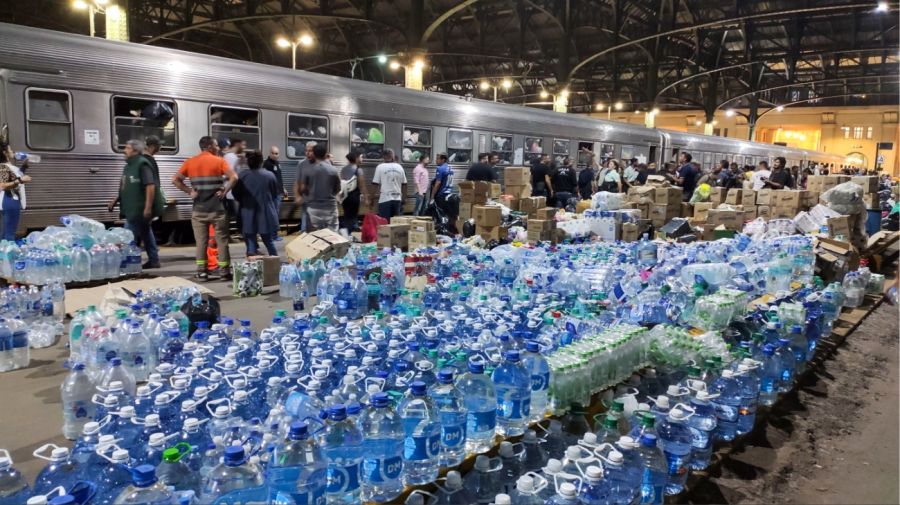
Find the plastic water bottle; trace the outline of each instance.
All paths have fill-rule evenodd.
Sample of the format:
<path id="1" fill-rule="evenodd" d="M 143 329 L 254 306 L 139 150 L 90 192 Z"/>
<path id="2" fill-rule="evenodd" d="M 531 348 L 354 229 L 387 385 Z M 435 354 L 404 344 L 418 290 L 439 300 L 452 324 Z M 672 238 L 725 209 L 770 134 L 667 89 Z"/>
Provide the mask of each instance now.
<path id="1" fill-rule="evenodd" d="M 76 439 L 83 429 L 84 425 L 95 416 L 96 408 L 92 401 L 96 388 L 85 370 L 85 365 L 81 363 L 75 363 L 70 372 L 66 377 L 61 386 L 61 397 L 63 408 L 63 435 L 70 440 Z"/>
<path id="2" fill-rule="evenodd" d="M 230 492 L 263 485 L 263 480 L 261 470 L 257 465 L 248 461 L 243 447 L 239 445 L 234 445 L 225 448 L 222 462 L 213 468 L 207 477 L 201 498 L 201 502 L 209 502 Z"/>
<path id="3" fill-rule="evenodd" d="M 514 444 L 508 441 L 501 441 L 498 452 L 501 462 L 501 467 L 500 477 L 503 484 L 503 493 L 510 493 L 514 488 L 514 482 L 523 472 L 521 460 L 522 453 L 521 444 Z"/>
<path id="4" fill-rule="evenodd" d="M 68 448 L 57 446 L 53 444 L 45 444 L 34 451 L 33 455 L 49 462 L 37 476 L 33 489 L 33 493 L 47 494 L 60 485 L 65 489 L 70 489 L 76 482 L 82 478 L 82 469 L 71 456 Z M 52 450 L 49 455 L 45 454 L 48 449 Z"/>
<path id="5" fill-rule="evenodd" d="M 391 405 L 389 396 L 381 391 L 370 396 L 371 405 L 363 414 L 359 423 L 363 438 L 362 498 L 367 501 L 386 502 L 394 499 L 403 492 L 403 484 L 401 479 L 403 468 L 403 444 L 404 434 L 402 421 Z"/>
<path id="6" fill-rule="evenodd" d="M 579 498 L 584 505 L 607 505 L 610 491 L 609 483 L 605 482 L 603 469 L 600 466 L 592 465 L 586 468 L 584 472 L 584 479 L 578 495 Z"/>
<path id="7" fill-rule="evenodd" d="M 641 504 L 649 504 L 660 505 L 664 502 L 665 490 L 668 478 L 668 466 L 664 455 L 657 445 L 657 435 L 650 433 L 646 433 L 640 437 L 639 453 L 643 467 L 641 487 Z"/>
<path id="8" fill-rule="evenodd" d="M 666 419 L 657 426 L 660 445 L 668 462 L 668 479 L 665 490 L 666 494 L 671 495 L 678 494 L 683 490 L 686 481 L 692 448 L 693 437 L 686 420 L 693 414 L 689 406 L 679 404 L 670 411 Z"/>
<path id="9" fill-rule="evenodd" d="M 425 383 L 420 381 L 413 381 L 398 408 L 398 412 L 404 428 L 404 444 L 403 459 L 404 473 L 403 480 L 405 485 L 416 485 L 430 483 L 436 479 L 439 471 L 439 460 L 441 448 L 441 428 L 437 408 L 434 403 L 427 395 L 427 387 Z"/>
<path id="10" fill-rule="evenodd" d="M 98 478 L 97 483 L 97 494 L 95 499 L 97 503 L 112 503 L 131 481 L 131 477 L 130 468 L 132 463 L 127 450 L 121 449 L 114 449 L 109 459 L 109 464 L 103 469 Z"/>
<path id="11" fill-rule="evenodd" d="M 708 467 L 713 445 L 713 436 L 717 424 L 716 407 L 710 402 L 717 397 L 709 393 L 705 389 L 697 391 L 690 403 L 695 413 L 687 419 L 687 424 L 691 431 L 692 438 L 691 443 L 691 452 L 689 468 L 693 470 L 702 470 Z"/>
<path id="12" fill-rule="evenodd" d="M 555 496 L 546 501 L 546 505 L 581 505 L 581 502 L 578 497 L 578 490 L 574 484 L 568 482 L 564 482 L 559 487 Z"/>
<path id="13" fill-rule="evenodd" d="M 733 371 L 729 369 L 722 370 L 721 376 L 714 381 L 711 388 L 713 393 L 719 395 L 713 402 L 716 410 L 717 422 L 715 433 L 716 440 L 732 441 L 736 435 L 738 417 L 741 401 L 740 390 L 740 386 L 733 375 Z"/>
<path id="14" fill-rule="evenodd" d="M 432 386 L 429 392 L 438 411 L 441 433 L 441 450 L 440 465 L 444 467 L 452 467 L 461 463 L 465 456 L 466 440 L 467 414 L 463 395 L 454 385 L 453 369 L 443 369 L 437 373 L 437 383 Z"/>
<path id="15" fill-rule="evenodd" d="M 781 370 L 780 363 L 775 357 L 775 347 L 769 343 L 762 347 L 763 361 L 760 374 L 760 388 L 758 400 L 760 405 L 769 406 L 773 405 L 777 399 L 779 387 L 779 383 L 781 379 Z"/>
<path id="16" fill-rule="evenodd" d="M 137 466 L 131 470 L 131 484 L 122 491 L 115 500 L 115 505 L 174 505 L 176 501 L 175 495 L 162 483 L 157 479 L 156 470 L 152 465 L 143 464 Z"/>
<path id="17" fill-rule="evenodd" d="M 736 435 L 743 435 L 752 431 L 755 423 L 757 405 L 760 389 L 760 380 L 757 374 L 757 369 L 752 359 L 738 364 L 737 372 L 734 376 L 738 383 L 741 401 L 736 431 Z M 806 344 L 804 337 L 801 353 L 805 356 Z"/>
<path id="18" fill-rule="evenodd" d="M 530 429 L 525 432 L 522 441 L 523 446 L 522 459 L 522 466 L 525 471 L 532 472 L 537 471 L 544 467 L 548 459 L 547 451 L 542 446 L 542 440 L 539 438 L 534 430 Z"/>
<path id="19" fill-rule="evenodd" d="M 534 422 L 542 420 L 546 414 L 549 404 L 550 369 L 545 358 L 540 353 L 540 346 L 538 342 L 533 340 L 526 341 L 526 352 L 522 360 L 524 366 L 530 374 L 531 382 L 530 421 Z"/>
<path id="20" fill-rule="evenodd" d="M 291 425 L 286 439 L 280 444 L 276 446 L 266 471 L 268 485 L 270 489 L 269 499 L 275 503 L 289 503 L 318 505 L 324 503 L 327 480 L 327 465 L 323 454 L 315 440 L 310 437 L 307 423 L 295 420 Z"/>
<path id="21" fill-rule="evenodd" d="M 796 379 L 796 362 L 793 351 L 790 346 L 790 341 L 786 339 L 779 339 L 775 351 L 775 359 L 779 362 L 781 373 L 781 378 L 779 382 L 779 393 L 786 393 L 791 390 Z"/>
<path id="22" fill-rule="evenodd" d="M 0 372 L 3 372 L 27 367 L 30 362 L 30 349 L 27 329 L 19 328 L 13 321 L 0 318 Z"/>
<path id="23" fill-rule="evenodd" d="M 161 460 L 157 463 L 156 476 L 162 484 L 177 491 L 193 491 L 196 495 L 202 491 L 202 484 L 199 473 L 188 466 L 186 457 L 194 451 L 199 452 L 206 448 L 193 448 L 187 443 L 181 442 L 172 447 L 163 450 L 161 454 Z M 146 458 L 151 465 L 150 460 L 156 460 L 155 455 L 148 452 Z"/>
<path id="24" fill-rule="evenodd" d="M 485 455 L 477 455 L 473 468 L 464 478 L 463 485 L 474 500 L 470 503 L 487 504 L 491 503 L 494 497 L 503 490 L 501 470 L 502 470 L 502 464 L 499 458 L 490 458 Z"/>
<path id="25" fill-rule="evenodd" d="M 71 279 L 75 282 L 89 282 L 91 279 L 91 255 L 82 245 L 76 244 L 73 248 L 71 258 Z"/>
<path id="26" fill-rule="evenodd" d="M 468 372 L 459 379 L 457 386 L 463 397 L 466 414 L 466 453 L 483 453 L 489 451 L 493 445 L 496 426 L 497 403 L 494 384 L 484 373 L 484 363 L 469 361 L 467 366 Z"/>
<path id="27" fill-rule="evenodd" d="M 360 467 L 363 457 L 362 451 L 363 443 L 362 434 L 352 421 L 347 418 L 346 407 L 342 404 L 335 404 L 327 410 L 326 428 L 318 433 L 317 439 L 328 463 L 326 497 L 328 503 L 347 505 L 359 503 L 361 499 L 360 478 Z"/>
<path id="28" fill-rule="evenodd" d="M 531 376 L 520 361 L 520 355 L 518 350 L 509 350 L 504 353 L 504 362 L 491 374 L 497 396 L 498 427 L 501 434 L 507 437 L 518 436 L 524 433 L 530 413 L 531 389 Z"/>
<path id="29" fill-rule="evenodd" d="M 144 333 L 140 321 L 133 321 L 127 338 L 121 349 L 121 355 L 124 367 L 133 375 L 135 381 L 142 382 L 146 381 L 151 370 L 155 369 L 157 362 L 157 353 L 151 346 L 150 341 Z"/>
<path id="30" fill-rule="evenodd" d="M 515 488 L 509 495 L 511 502 L 515 505 L 544 505 L 545 500 L 538 493 L 548 486 L 547 481 L 535 473 L 530 473 L 517 478 Z"/>
<path id="31" fill-rule="evenodd" d="M 4 449 L 0 449 L 0 505 L 20 505 L 26 502 L 31 495 L 31 491 L 27 481 L 21 473 L 12 466 L 13 462 L 8 451 Z"/>
<path id="32" fill-rule="evenodd" d="M 638 468 L 626 468 L 627 463 L 623 454 L 613 448 L 603 460 L 604 477 L 608 491 L 607 498 L 609 504 L 616 505 L 626 505 L 631 504 L 638 500 L 640 491 L 641 477 Z"/>
<path id="33" fill-rule="evenodd" d="M 461 476 L 458 471 L 449 471 L 447 475 L 443 486 L 438 485 L 438 490 L 434 503 L 429 505 L 471 505 L 476 503 L 476 499 L 465 487 Z"/>

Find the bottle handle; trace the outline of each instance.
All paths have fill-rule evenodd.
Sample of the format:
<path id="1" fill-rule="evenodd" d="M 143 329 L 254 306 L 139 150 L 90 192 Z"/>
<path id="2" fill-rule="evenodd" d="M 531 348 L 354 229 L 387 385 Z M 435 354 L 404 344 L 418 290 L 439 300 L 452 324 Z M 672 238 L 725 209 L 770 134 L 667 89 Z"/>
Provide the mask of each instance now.
<path id="1" fill-rule="evenodd" d="M 532 493 L 533 495 L 537 495 L 542 491 L 549 485 L 549 481 L 545 477 L 540 474 L 536 472 L 531 471 L 523 474 L 532 478 L 534 483 Z"/>
<path id="2" fill-rule="evenodd" d="M 231 401 L 227 398 L 221 398 L 216 400 L 210 401 L 206 403 L 206 408 L 207 410 L 213 418 L 217 418 L 214 407 L 223 404 L 227 406 L 229 411 L 229 415 L 232 410 Z"/>
<path id="3" fill-rule="evenodd" d="M 52 443 L 48 443 L 41 446 L 34 450 L 33 456 L 47 461 L 56 461 L 50 456 L 45 455 L 45 454 L 49 448 L 51 453 L 56 449 L 61 447 L 57 445 Z"/>
<path id="4" fill-rule="evenodd" d="M 420 494 L 425 496 L 424 502 L 427 503 L 429 502 L 429 498 L 436 501 L 438 499 L 436 495 L 426 491 L 419 489 L 414 489 L 407 498 L 404 503 L 410 503 L 410 498 L 414 495 Z M 443 491 L 448 494 L 453 494 L 450 491 L 436 484 L 437 487 Z"/>

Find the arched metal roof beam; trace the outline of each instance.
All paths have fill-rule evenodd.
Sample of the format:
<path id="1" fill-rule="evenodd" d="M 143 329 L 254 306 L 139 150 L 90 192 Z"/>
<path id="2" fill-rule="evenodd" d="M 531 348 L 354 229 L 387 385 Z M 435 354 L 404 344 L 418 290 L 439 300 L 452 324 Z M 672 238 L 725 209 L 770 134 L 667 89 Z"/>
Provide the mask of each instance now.
<path id="1" fill-rule="evenodd" d="M 647 41 L 680 33 L 694 31 L 700 29 L 727 26 L 755 19 L 782 17 L 813 12 L 819 13 L 845 10 L 872 9 L 872 5 L 868 3 L 864 4 L 849 4 L 822 6 L 763 13 L 759 13 L 711 21 L 695 25 L 683 27 L 635 39 L 628 42 L 609 47 L 592 55 L 578 63 L 569 73 L 568 79 L 572 80 L 576 74 L 581 68 L 604 55 L 629 46 Z"/>
<path id="2" fill-rule="evenodd" d="M 442 24 L 456 14 L 480 0 L 465 0 L 444 12 L 425 29 L 420 40 L 420 46 L 424 47 L 431 36 L 437 29 Z"/>
<path id="3" fill-rule="evenodd" d="M 865 79 L 884 78 L 897 78 L 900 74 L 896 73 L 886 73 L 884 74 L 876 74 L 857 76 L 849 76 L 824 79 L 809 81 L 797 82 L 775 86 L 764 88 L 734 96 L 716 105 L 716 110 L 728 103 L 744 97 L 773 90 L 827 83 L 832 82 L 838 82 Z"/>
<path id="4" fill-rule="evenodd" d="M 145 44 L 151 44 L 162 39 L 166 39 L 179 34 L 200 29 L 228 23 L 234 23 L 246 21 L 262 20 L 294 17 L 303 18 L 348 21 L 356 21 L 366 23 L 376 23 L 390 28 L 403 34 L 403 29 L 391 23 L 386 22 L 382 20 L 368 19 L 363 17 L 353 16 L 313 14 L 296 13 L 286 14 L 274 14 L 252 15 L 210 20 L 169 31 L 159 35 L 152 37 L 140 43 Z"/>
<path id="5" fill-rule="evenodd" d="M 804 103 L 820 100 L 835 98 L 858 96 L 860 93 L 847 93 L 845 94 L 829 95 L 806 99 L 783 104 L 780 105 L 780 107 L 787 107 Z M 900 96 L 900 92 L 867 92 L 866 96 Z M 761 118 L 770 112 L 777 109 L 778 107 L 772 107 L 761 113 L 756 118 L 757 124 Z"/>

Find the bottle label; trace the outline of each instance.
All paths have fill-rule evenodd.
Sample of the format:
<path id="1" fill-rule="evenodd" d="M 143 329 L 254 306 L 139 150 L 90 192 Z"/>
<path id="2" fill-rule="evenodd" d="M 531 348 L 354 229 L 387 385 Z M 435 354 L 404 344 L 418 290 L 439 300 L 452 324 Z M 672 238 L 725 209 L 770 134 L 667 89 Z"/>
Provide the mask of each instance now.
<path id="1" fill-rule="evenodd" d="M 528 399 L 509 399 L 498 404 L 497 409 L 497 416 L 502 419 L 516 420 L 526 418 L 530 413 L 530 398 Z"/>
<path id="2" fill-rule="evenodd" d="M 335 299 L 336 305 L 338 310 L 347 310 L 349 304 L 347 300 L 341 299 L 337 299 L 336 301 Z"/>
<path id="3" fill-rule="evenodd" d="M 443 435 L 441 435 L 443 446 L 450 449 L 458 447 L 465 443 L 466 437 L 465 425 L 455 425 L 457 426 L 442 425 L 441 431 Z"/>
<path id="4" fill-rule="evenodd" d="M 400 456 L 393 456 L 384 459 L 370 458 L 365 459 L 363 463 L 363 473 L 366 481 L 372 483 L 378 483 L 392 481 L 398 479 L 402 473 L 403 461 Z"/>
<path id="5" fill-rule="evenodd" d="M 327 493 L 344 493 L 356 490 L 360 485 L 359 480 L 360 464 L 355 464 L 343 467 L 329 465 L 327 471 Z"/>
<path id="6" fill-rule="evenodd" d="M 541 374 L 535 374 L 531 375 L 531 387 L 532 391 L 541 391 L 545 390 L 549 388 L 550 373 L 548 372 Z"/>
<path id="7" fill-rule="evenodd" d="M 66 423 L 78 420 L 86 420 L 90 413 L 88 407 L 93 405 L 87 402 L 76 400 L 65 405 L 64 411 L 64 418 Z"/>
<path id="8" fill-rule="evenodd" d="M 427 436 L 407 436 L 404 442 L 404 448 L 403 459 L 410 461 L 421 461 L 436 458 L 440 454 L 441 440 L 440 432 Z"/>
<path id="9" fill-rule="evenodd" d="M 15 349 L 27 348 L 29 344 L 28 335 L 27 331 L 17 331 L 12 334 L 12 348 Z"/>
<path id="10" fill-rule="evenodd" d="M 472 434 L 490 431 L 495 431 L 497 410 L 491 410 L 484 412 L 477 412 L 469 411 L 467 414 L 467 432 Z"/>
<path id="11" fill-rule="evenodd" d="M 643 478 L 641 488 L 641 504 L 662 504 L 664 499 L 664 490 L 665 478 L 661 479 L 658 486 L 653 480 L 659 480 L 654 478 L 653 473 L 650 469 L 645 469 L 643 473 Z"/>

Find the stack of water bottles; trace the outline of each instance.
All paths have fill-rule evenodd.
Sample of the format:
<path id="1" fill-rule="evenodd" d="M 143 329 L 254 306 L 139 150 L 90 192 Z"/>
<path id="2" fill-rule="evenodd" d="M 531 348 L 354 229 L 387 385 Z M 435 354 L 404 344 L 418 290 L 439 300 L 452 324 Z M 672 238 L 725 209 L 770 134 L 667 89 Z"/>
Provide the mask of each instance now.
<path id="1" fill-rule="evenodd" d="M 0 290 L 0 372 L 8 371 L 27 367 L 30 362 L 30 349 L 48 347 L 54 344 L 57 337 L 63 334 L 65 287 L 63 283 L 55 281 L 43 286 L 14 286 Z"/>
<path id="2" fill-rule="evenodd" d="M 77 215 L 68 215 L 61 218 L 63 226 L 50 226 L 43 230 L 30 233 L 21 245 L 10 241 L 0 241 L 0 276 L 19 283 L 42 285 L 57 280 L 64 282 L 85 282 L 95 280 L 114 279 L 124 275 L 141 273 L 141 250 L 135 244 L 135 238 L 132 232 L 124 228 L 106 228 L 103 223 Z"/>
<path id="3" fill-rule="evenodd" d="M 423 489 L 410 496 L 410 503 L 535 503 L 570 504 L 656 502 L 683 489 L 689 470 L 708 466 L 713 441 L 729 441 L 752 430 L 758 405 L 769 405 L 792 387 L 845 303 L 844 288 L 839 282 L 822 288 L 806 277 L 808 264 L 791 265 L 789 278 L 804 285 L 765 306 L 729 311 L 723 329 L 688 330 L 698 300 L 711 295 L 752 297 L 767 291 L 767 272 L 784 267 L 779 254 L 798 247 L 801 236 L 755 242 L 741 235 L 737 239 L 698 244 L 610 243 L 530 248 L 499 247 L 489 252 L 452 245 L 434 257 L 423 287 L 408 290 L 402 253 L 359 248 L 342 258 L 284 268 L 285 292 L 298 311 L 278 310 L 269 322 L 222 318 L 191 325 L 180 307 L 201 302 L 197 293 L 184 290 L 139 294 L 135 304 L 106 315 L 89 306 L 70 325 L 71 369 L 62 388 L 64 435 L 76 441 L 72 449 L 49 448 L 51 462 L 32 490 L 10 476 L 0 496 L 46 495 L 55 486 L 94 493 L 93 503 L 358 503 L 395 501 L 407 487 L 434 484 L 432 496 Z M 599 395 L 610 409 L 592 424 L 583 412 Z M 473 470 L 463 476 L 453 469 L 469 455 L 477 455 Z M 498 460 L 484 455 L 502 439 L 522 436 L 520 443 L 500 442 Z M 8 457 L 0 463 L 13 476 Z"/>

